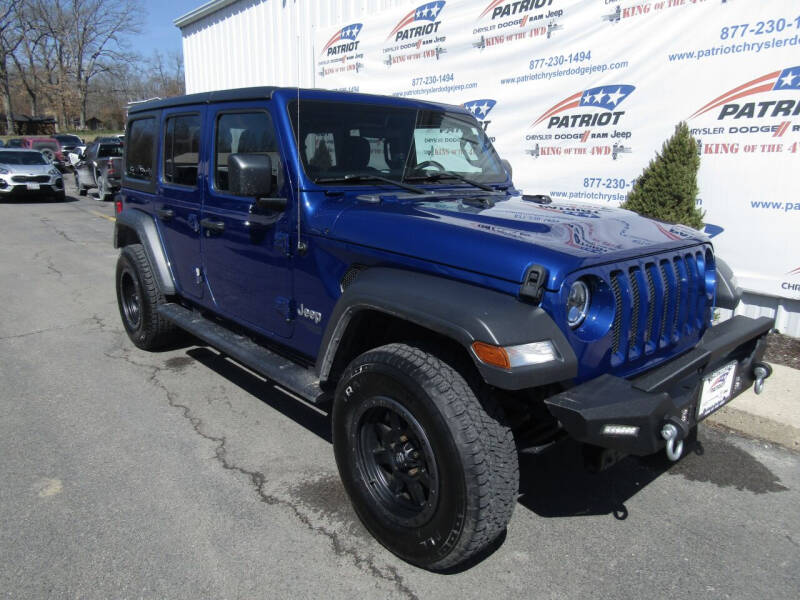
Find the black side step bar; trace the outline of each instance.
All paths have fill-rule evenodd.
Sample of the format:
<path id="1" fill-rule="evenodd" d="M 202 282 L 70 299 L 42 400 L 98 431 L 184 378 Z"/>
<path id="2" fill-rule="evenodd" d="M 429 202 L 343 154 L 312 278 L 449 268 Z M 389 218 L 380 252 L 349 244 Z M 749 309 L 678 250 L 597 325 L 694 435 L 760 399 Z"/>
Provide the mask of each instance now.
<path id="1" fill-rule="evenodd" d="M 180 328 L 192 334 L 231 358 L 297 395 L 306 401 L 316 405 L 328 403 L 329 397 L 319 388 L 319 379 L 314 372 L 256 343 L 247 337 L 239 335 L 189 309 L 174 303 L 166 303 L 158 307 L 159 314 Z"/>

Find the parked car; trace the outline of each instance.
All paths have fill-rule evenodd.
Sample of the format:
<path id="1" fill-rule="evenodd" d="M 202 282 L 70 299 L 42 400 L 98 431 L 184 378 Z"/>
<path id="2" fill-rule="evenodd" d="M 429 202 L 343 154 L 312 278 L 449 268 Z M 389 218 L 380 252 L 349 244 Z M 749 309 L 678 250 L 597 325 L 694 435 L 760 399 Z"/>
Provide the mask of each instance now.
<path id="1" fill-rule="evenodd" d="M 55 134 L 53 137 L 59 142 L 63 154 L 68 157 L 70 153 L 84 153 L 86 146 L 84 142 L 79 136 L 71 134 Z"/>
<path id="2" fill-rule="evenodd" d="M 64 201 L 65 197 L 62 175 L 38 150 L 1 148 L 0 153 L 0 198 L 22 198 L 47 196 L 59 201 Z"/>
<path id="3" fill-rule="evenodd" d="M 25 137 L 21 138 L 21 148 L 33 149 L 41 152 L 45 158 L 53 164 L 58 170 L 64 172 L 67 168 L 66 160 L 59 143 L 57 139 L 50 137 L 36 136 L 34 137 Z"/>
<path id="4" fill-rule="evenodd" d="M 1 148 L 5 146 L 5 142 L 1 139 L 0 140 L 0 148 Z"/>
<path id="5" fill-rule="evenodd" d="M 122 166 L 123 146 L 118 142 L 102 143 L 94 142 L 88 146 L 85 153 L 79 156 L 77 162 L 73 165 L 75 182 L 79 195 L 86 195 L 88 189 L 93 187 L 97 188 L 99 198 L 104 201 L 109 199 L 113 193 L 119 190 Z"/>
<path id="6" fill-rule="evenodd" d="M 21 148 L 22 146 L 22 139 L 20 138 L 15 138 L 8 140 L 6 143 L 6 147 L 11 148 Z"/>
<path id="7" fill-rule="evenodd" d="M 204 93 L 138 104 L 129 109 L 123 185 L 115 205 L 116 289 L 122 323 L 134 345 L 150 351 L 170 342 L 181 328 L 310 403 L 330 407 L 333 449 L 342 482 L 360 519 L 380 543 L 405 560 L 432 570 L 451 570 L 487 548 L 504 531 L 518 499 L 518 447 L 540 451 L 565 435 L 584 443 L 600 469 L 622 455 L 663 453 L 678 461 L 701 421 L 752 385 L 759 393 L 771 371 L 762 358 L 773 319 L 738 316 L 712 327 L 715 306 L 735 308 L 741 294 L 707 236 L 691 228 L 657 222 L 611 206 L 552 202 L 548 196 L 523 196 L 474 115 L 462 107 L 408 99 L 295 88 L 252 88 Z"/>

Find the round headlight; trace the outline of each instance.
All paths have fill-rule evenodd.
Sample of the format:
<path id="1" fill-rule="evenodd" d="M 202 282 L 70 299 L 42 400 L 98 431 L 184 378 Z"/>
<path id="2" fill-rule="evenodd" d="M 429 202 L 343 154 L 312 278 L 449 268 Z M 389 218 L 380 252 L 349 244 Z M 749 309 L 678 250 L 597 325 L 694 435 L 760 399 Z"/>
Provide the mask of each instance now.
<path id="1" fill-rule="evenodd" d="M 583 281 L 579 280 L 572 284 L 567 301 L 566 311 L 567 315 L 567 323 L 572 328 L 576 328 L 584 321 L 588 312 L 590 301 L 590 292 L 588 287 Z"/>

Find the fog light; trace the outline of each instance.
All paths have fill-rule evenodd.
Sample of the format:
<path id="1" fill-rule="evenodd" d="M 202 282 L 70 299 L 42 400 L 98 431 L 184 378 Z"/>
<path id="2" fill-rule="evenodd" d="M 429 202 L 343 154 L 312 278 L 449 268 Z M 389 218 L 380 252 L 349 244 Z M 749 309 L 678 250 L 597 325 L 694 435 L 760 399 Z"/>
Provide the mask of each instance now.
<path id="1" fill-rule="evenodd" d="M 603 435 L 616 436 L 637 436 L 639 431 L 639 426 L 619 425 L 605 425 L 602 431 Z"/>

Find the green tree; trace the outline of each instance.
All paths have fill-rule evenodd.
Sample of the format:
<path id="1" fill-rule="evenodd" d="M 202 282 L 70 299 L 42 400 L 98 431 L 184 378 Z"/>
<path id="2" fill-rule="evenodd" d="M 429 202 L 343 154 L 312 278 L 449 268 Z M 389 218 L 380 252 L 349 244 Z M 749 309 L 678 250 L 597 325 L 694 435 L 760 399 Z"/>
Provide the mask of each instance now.
<path id="1" fill-rule="evenodd" d="M 698 229 L 703 227 L 704 212 L 696 207 L 696 198 L 698 193 L 697 174 L 700 164 L 697 142 L 692 136 L 686 123 L 682 122 L 676 126 L 674 135 L 663 144 L 662 149 L 644 170 L 621 206 L 644 216 L 671 223 L 680 223 Z"/>

